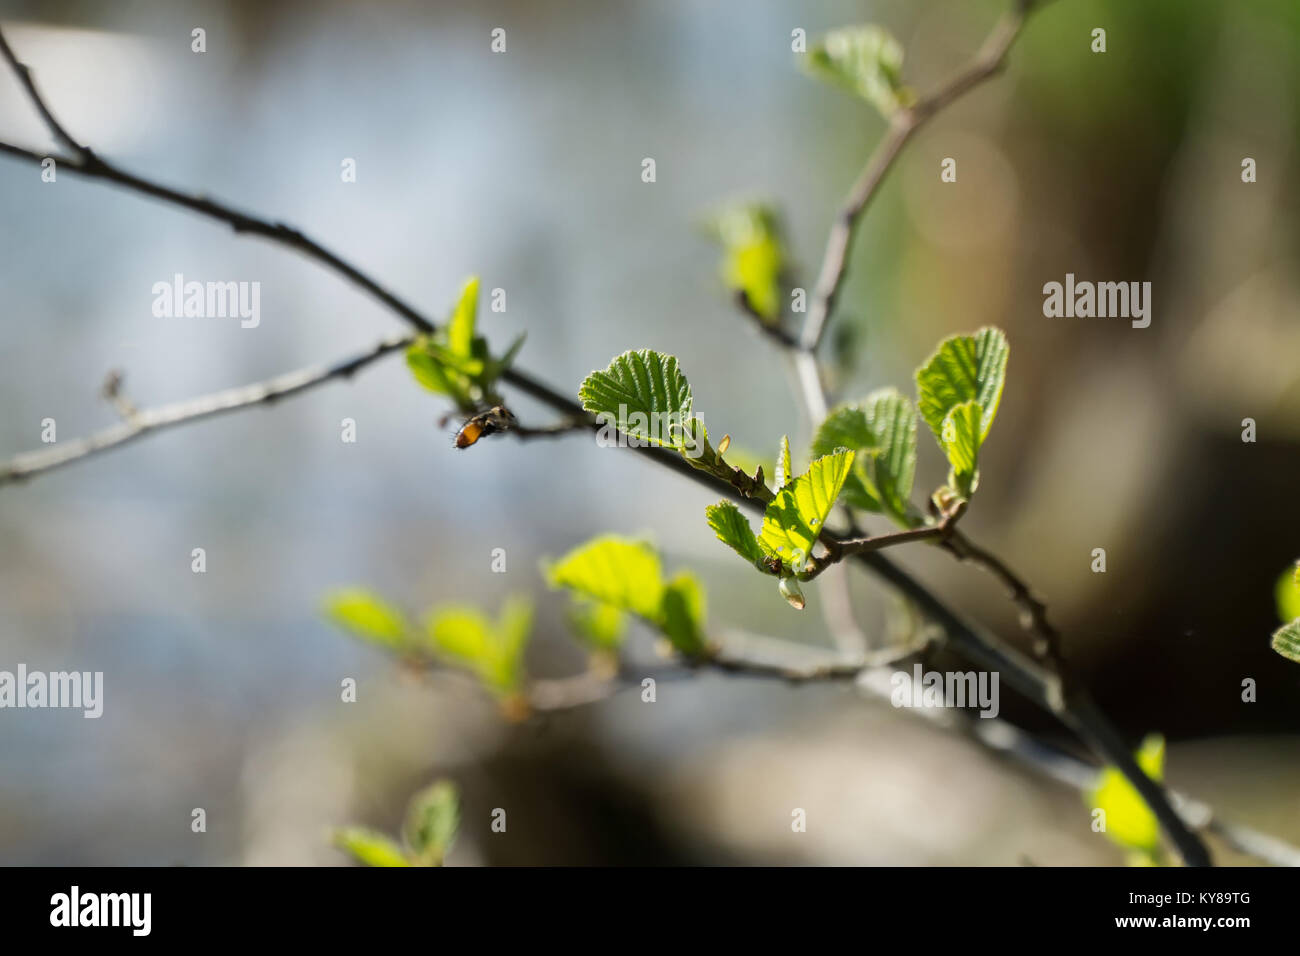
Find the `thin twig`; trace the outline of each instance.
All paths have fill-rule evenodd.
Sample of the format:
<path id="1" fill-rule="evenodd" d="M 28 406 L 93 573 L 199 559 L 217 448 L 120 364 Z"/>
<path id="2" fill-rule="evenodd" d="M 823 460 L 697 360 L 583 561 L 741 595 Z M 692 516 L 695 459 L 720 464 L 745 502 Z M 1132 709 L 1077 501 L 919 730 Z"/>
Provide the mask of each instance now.
<path id="1" fill-rule="evenodd" d="M 527 695 L 532 712 L 546 715 L 572 710 L 608 699 L 625 690 L 639 687 L 643 678 L 689 677 L 705 671 L 758 679 L 771 678 L 794 684 L 840 683 L 851 679 L 863 692 L 888 700 L 894 684 L 889 679 L 903 660 L 915 657 L 921 648 L 913 647 L 849 661 L 777 638 L 731 631 L 718 656 L 692 668 L 678 668 L 669 673 L 650 671 L 641 674 L 626 666 L 614 678 L 587 672 L 565 678 L 533 681 Z M 974 717 L 945 700 L 944 706 L 908 711 L 920 717 L 938 717 L 947 729 L 961 729 L 970 739 L 996 753 L 1009 756 L 1037 774 L 1086 793 L 1095 786 L 1100 768 L 1037 738 L 1001 718 Z M 1193 831 L 1215 833 L 1236 851 L 1276 866 L 1300 866 L 1300 849 L 1278 838 L 1226 819 L 1205 803 L 1172 790 L 1169 794 L 1184 824 Z"/>
<path id="2" fill-rule="evenodd" d="M 1161 788 L 1139 769 L 1124 741 L 1096 708 L 1076 694 L 1066 701 L 1058 678 L 968 624 L 928 589 L 877 551 L 854 555 L 854 559 L 911 600 L 931 620 L 944 629 L 956 649 L 972 661 L 1005 674 L 1009 684 L 1054 713 L 1104 759 L 1118 767 L 1143 796 L 1189 865 L 1209 865 L 1210 859 L 1202 842 L 1184 826 Z M 287 226 L 258 219 L 203 198 L 171 190 L 112 167 L 83 147 L 79 159 L 63 160 L 73 170 L 84 175 L 104 179 L 228 224 L 237 232 L 258 234 L 304 253 L 368 291 L 422 333 L 434 330 L 432 323 L 365 274 Z M 747 497 L 725 481 L 697 469 L 675 452 L 657 447 L 637 447 L 636 452 L 760 512 L 765 504 L 760 499 Z M 501 378 L 556 410 L 580 419 L 587 414 L 578 403 L 518 369 L 509 369 Z M 5 44 L 1 53 L 27 80 L 25 87 L 43 117 L 52 118 L 26 71 Z M 0 143 L 0 151 L 38 163 L 46 157 L 37 151 Z M 876 178 L 882 177 L 902 141 L 886 154 Z M 839 253 L 841 272 L 852 230 L 850 221 L 843 251 Z M 837 279 L 823 308 L 828 314 L 838 283 Z M 72 139 L 55 123 L 50 126 L 61 138 Z M 863 208 L 875 187 L 868 184 L 861 204 Z M 951 85 L 958 96 L 964 87 L 960 82 Z M 1016 18 L 1010 38 L 1020 29 Z M 1028 5 L 1022 1 L 1019 7 L 1020 14 Z M 817 329 L 814 346 L 822 331 Z"/>
<path id="3" fill-rule="evenodd" d="M 845 276 L 849 256 L 861 216 L 905 144 L 928 120 L 965 93 L 998 72 L 1022 27 L 1031 2 L 1019 0 L 1014 8 L 1001 19 L 975 58 L 956 76 L 937 90 L 916 103 L 893 114 L 887 134 L 868 160 L 840 210 L 832 228 L 799 340 L 802 350 L 811 353 L 816 351 L 822 340 Z"/>
<path id="4" fill-rule="evenodd" d="M 591 426 L 585 418 L 566 418 L 550 425 L 533 427 L 521 425 L 515 425 L 508 432 L 521 439 L 557 437 L 578 431 L 589 431 Z"/>
<path id="5" fill-rule="evenodd" d="M 283 374 L 262 382 L 233 388 L 150 409 L 141 410 L 117 406 L 123 418 L 121 422 L 86 437 L 56 444 L 47 449 L 20 454 L 0 465 L 0 485 L 25 479 L 99 453 L 105 452 L 152 432 L 252 406 L 272 403 L 336 379 L 346 378 L 383 356 L 408 346 L 415 336 L 407 334 L 381 340 L 364 352 L 329 365 L 307 368 Z"/>
<path id="6" fill-rule="evenodd" d="M 845 539 L 827 538 L 825 554 L 812 558 L 810 570 L 796 575 L 802 581 L 809 581 L 815 578 L 828 568 L 850 556 L 880 551 L 890 547 L 922 541 L 947 540 L 954 534 L 956 522 L 965 511 L 966 502 L 962 499 L 950 511 L 946 512 L 937 524 L 866 537 Z"/>
<path id="7" fill-rule="evenodd" d="M 1033 593 L 1028 584 L 997 556 L 977 545 L 961 532 L 957 530 L 944 545 L 961 560 L 969 561 L 993 574 L 1008 588 L 1010 600 L 1021 609 L 1021 624 L 1035 636 L 1035 653 L 1054 662 L 1064 675 L 1060 633 L 1048 619 L 1046 605 Z"/>

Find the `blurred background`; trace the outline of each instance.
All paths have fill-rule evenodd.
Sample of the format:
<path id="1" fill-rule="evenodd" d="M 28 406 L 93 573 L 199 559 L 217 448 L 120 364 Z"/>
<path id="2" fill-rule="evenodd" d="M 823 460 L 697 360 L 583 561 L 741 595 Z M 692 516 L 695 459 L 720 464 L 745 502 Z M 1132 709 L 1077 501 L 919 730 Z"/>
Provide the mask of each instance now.
<path id="1" fill-rule="evenodd" d="M 796 686 L 710 675 L 663 685 L 653 708 L 631 691 L 590 707 L 509 726 L 474 689 L 415 678 L 322 620 L 321 597 L 340 585 L 370 586 L 413 612 L 445 600 L 471 600 L 494 612 L 507 594 L 533 594 L 539 608 L 530 669 L 557 677 L 585 664 L 564 627 L 565 596 L 546 591 L 537 564 L 602 531 L 651 535 L 671 568 L 692 567 L 709 586 L 710 623 L 829 647 L 816 584 L 801 615 L 716 541 L 702 515 L 715 494 L 583 436 L 452 450 L 443 401 L 418 388 L 398 355 L 301 398 L 164 433 L 0 492 L 0 669 L 104 671 L 105 715 L 25 710 L 0 712 L 0 864 L 342 864 L 326 830 L 350 822 L 395 831 L 410 793 L 441 775 L 462 787 L 464 827 L 449 863 L 1115 864 L 1123 855 L 1094 833 L 1081 797 L 848 686 Z M 1269 651 L 1277 575 L 1300 554 L 1295 478 L 1300 439 L 1300 277 L 1296 272 L 1300 9 L 1290 0 L 1057 0 L 1031 19 L 1003 75 L 962 99 L 913 140 L 869 212 L 854 251 L 829 358 L 842 400 L 910 377 L 942 336 L 997 323 L 1012 341 L 1008 383 L 966 530 L 1028 576 L 1066 636 L 1066 652 L 1127 736 L 1168 735 L 1168 780 L 1240 822 L 1300 841 L 1300 669 Z M 566 392 L 625 348 L 651 347 L 678 354 L 711 429 L 770 459 L 783 432 L 801 449 L 810 438 L 777 353 L 732 307 L 699 221 L 725 200 L 765 198 L 783 209 L 800 284 L 810 287 L 835 210 L 885 125 L 868 106 L 801 74 L 790 51 L 790 32 L 878 21 L 905 45 L 905 80 L 925 91 L 964 64 L 1008 3 L 997 0 L 839 0 L 835 2 L 113 3 L 1 0 L 4 33 L 72 134 L 130 170 L 297 226 L 432 315 L 443 316 L 469 273 L 508 291 L 506 313 L 480 308 L 481 330 L 497 348 L 526 330 L 519 365 Z M 291 252 L 118 189 L 0 157 L 0 457 L 40 447 L 41 419 L 55 418 L 61 442 L 115 420 L 97 393 L 108 369 L 122 368 L 130 399 L 151 406 L 345 356 L 402 326 L 375 301 Z M 1043 317 L 1041 286 L 1070 272 L 1082 279 L 1153 282 L 1153 323 Z M 153 317 L 151 287 L 173 277 L 261 282 L 262 323 Z M 984 573 L 918 547 L 897 558 L 969 616 L 1020 642 L 1014 609 Z M 0 79 L 0 139 L 41 149 L 54 146 L 8 71 Z M 869 577 L 854 575 L 854 601 L 863 630 L 882 635 L 891 598 Z M 1060 728 L 1005 692 L 1002 715 L 1047 736 Z M 938 486 L 946 470 L 923 429 L 917 491 Z M 519 417 L 542 424 L 547 410 L 508 392 Z M 508 809 L 509 835 L 489 833 L 494 807 Z M 958 158 L 958 183 L 939 184 L 942 158 Z M 358 702 L 340 703 L 339 681 L 357 678 Z M 808 833 L 791 833 L 790 808 L 807 809 Z M 488 52 L 492 28 L 507 30 L 507 54 Z M 506 549 L 508 573 L 490 573 L 491 549 Z M 1107 53 L 1090 52 L 1092 28 L 1107 29 Z M 657 183 L 640 182 L 642 157 L 656 159 Z M 1257 160 L 1258 183 L 1241 182 L 1242 158 Z M 340 442 L 341 419 L 356 419 L 357 443 Z M 206 29 L 207 53 L 190 52 L 193 28 Z M 190 832 L 194 807 L 206 809 L 207 833 Z M 191 573 L 193 548 L 206 549 L 207 573 Z M 1096 547 L 1107 549 L 1107 573 L 1089 571 Z M 1241 702 L 1243 679 L 1258 681 L 1258 702 Z M 357 182 L 340 182 L 343 159 L 356 159 Z M 1240 440 L 1245 417 L 1257 421 L 1258 442 Z"/>

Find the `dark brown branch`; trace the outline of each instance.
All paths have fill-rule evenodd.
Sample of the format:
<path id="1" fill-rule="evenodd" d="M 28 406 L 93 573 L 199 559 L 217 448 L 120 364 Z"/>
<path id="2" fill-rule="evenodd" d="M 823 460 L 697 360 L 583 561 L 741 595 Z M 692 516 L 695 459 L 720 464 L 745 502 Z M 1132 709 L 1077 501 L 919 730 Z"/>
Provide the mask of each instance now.
<path id="1" fill-rule="evenodd" d="M 796 575 L 802 582 L 814 579 L 829 567 L 850 556 L 880 551 L 890 547 L 923 541 L 948 540 L 954 533 L 955 523 L 965 511 L 966 502 L 961 499 L 937 524 L 867 537 L 846 539 L 825 538 L 825 554 L 812 558 L 810 570 Z"/>
<path id="2" fill-rule="evenodd" d="M 1062 642 L 1060 633 L 1049 621 L 1045 604 L 1034 595 L 1028 584 L 997 556 L 976 544 L 958 530 L 945 544 L 952 553 L 961 560 L 968 561 L 990 572 L 1007 587 L 1010 599 L 1021 609 L 1021 624 L 1035 636 L 1035 653 L 1053 662 L 1059 673 L 1066 674 L 1061 648 Z"/>
<path id="3" fill-rule="evenodd" d="M 591 430 L 591 423 L 585 418 L 566 418 L 558 422 L 545 426 L 532 427 L 520 425 L 512 427 L 509 433 L 523 440 L 538 438 L 558 437 L 575 432 Z"/>

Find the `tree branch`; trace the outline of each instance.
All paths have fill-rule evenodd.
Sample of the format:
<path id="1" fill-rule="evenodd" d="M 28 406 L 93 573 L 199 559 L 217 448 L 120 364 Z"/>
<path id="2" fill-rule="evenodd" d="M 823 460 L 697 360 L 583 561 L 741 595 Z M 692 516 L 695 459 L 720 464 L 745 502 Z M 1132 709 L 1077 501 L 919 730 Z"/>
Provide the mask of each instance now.
<path id="1" fill-rule="evenodd" d="M 47 449 L 20 454 L 0 465 L 0 485 L 18 481 L 112 449 L 152 432 L 248 407 L 271 404 L 279 400 L 308 390 L 335 379 L 346 378 L 385 355 L 408 346 L 415 336 L 401 335 L 381 340 L 364 352 L 329 365 L 303 369 L 283 374 L 262 382 L 233 388 L 147 410 L 136 410 L 114 393 L 115 405 L 124 420 L 89 436 L 54 445 Z"/>
<path id="2" fill-rule="evenodd" d="M 840 683 L 851 679 L 863 693 L 888 700 L 893 684 L 875 677 L 889 677 L 900 662 L 919 653 L 918 647 L 850 661 L 771 637 L 734 632 L 717 658 L 704 660 L 697 668 L 678 668 L 668 672 L 635 672 L 626 666 L 613 678 L 586 672 L 566 678 L 533 681 L 527 696 L 533 713 L 547 715 L 572 710 L 608 699 L 625 690 L 637 688 L 643 678 L 691 677 L 705 670 L 742 678 L 779 679 L 790 684 Z M 972 717 L 945 699 L 945 706 L 909 711 L 920 718 L 938 719 L 946 726 L 958 728 L 972 740 L 995 753 L 1006 755 L 1036 774 L 1085 793 L 1095 786 L 1099 768 L 1039 739 L 1000 718 Z M 1215 833 L 1236 851 L 1276 866 L 1300 867 L 1300 848 L 1252 828 L 1226 820 L 1208 804 L 1171 790 L 1170 796 L 1183 823 L 1194 832 Z"/>
<path id="3" fill-rule="evenodd" d="M 1050 710 L 1108 762 L 1118 767 L 1145 798 L 1188 865 L 1209 865 L 1209 857 L 1202 843 L 1184 825 L 1160 788 L 1138 768 L 1125 742 L 1091 703 L 1078 694 L 1065 701 L 1058 678 L 965 622 L 935 595 L 878 551 L 857 554 L 853 558 L 915 603 L 927 617 L 943 628 L 955 647 L 970 660 L 1005 674 L 1009 684 Z M 75 172 L 114 183 L 230 225 L 238 233 L 253 233 L 293 248 L 339 274 L 380 300 L 420 333 L 433 331 L 435 325 L 365 274 L 290 227 L 251 216 L 205 198 L 160 186 L 110 165 L 71 138 L 53 118 L 30 79 L 30 73 L 4 43 L 0 53 L 21 76 L 28 94 L 57 137 L 76 150 L 77 156 L 61 161 Z M 856 220 L 906 139 L 933 111 L 912 108 L 904 121 L 897 121 L 861 179 L 831 241 L 823 267 L 820 319 L 807 323 L 801 340 L 807 352 L 816 347 L 837 291 Z M 746 497 L 726 482 L 696 469 L 682 457 L 664 448 L 640 447 L 635 450 L 669 468 L 761 512 L 762 501 Z M 589 418 L 578 403 L 521 371 L 510 369 L 501 378 L 556 410 L 576 418 Z M 1027 4 L 1022 0 L 1002 31 L 1007 47 L 1018 32 Z M 954 99 L 972 84 L 964 74 L 937 95 L 939 103 Z M 46 156 L 36 151 L 0 143 L 0 152 L 38 163 Z M 129 435 L 112 442 L 117 445 L 135 435 Z"/>
<path id="4" fill-rule="evenodd" d="M 814 353 L 821 343 L 847 270 L 847 262 L 861 217 L 903 147 L 915 132 L 945 107 L 1001 69 L 1033 3 L 1029 0 L 1017 0 L 1016 6 L 1001 19 L 975 58 L 953 79 L 909 108 L 900 109 L 892 115 L 887 134 L 870 157 L 851 190 L 833 225 L 799 340 L 800 349 Z"/>
<path id="5" fill-rule="evenodd" d="M 942 540 L 947 541 L 954 533 L 954 525 L 966 509 L 966 501 L 960 500 L 952 509 L 945 513 L 937 524 L 867 537 L 845 539 L 827 538 L 825 554 L 811 560 L 811 570 L 796 575 L 800 581 L 811 581 L 828 568 L 850 556 L 880 551 L 890 547 L 922 541 Z"/>

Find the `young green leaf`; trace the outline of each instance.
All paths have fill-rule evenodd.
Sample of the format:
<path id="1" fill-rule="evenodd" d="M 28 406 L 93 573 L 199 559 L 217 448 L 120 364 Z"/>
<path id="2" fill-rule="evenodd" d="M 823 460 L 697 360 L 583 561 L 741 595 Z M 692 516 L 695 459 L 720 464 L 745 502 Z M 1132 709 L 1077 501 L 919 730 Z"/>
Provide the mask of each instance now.
<path id="1" fill-rule="evenodd" d="M 877 447 L 875 437 L 867 424 L 865 412 L 857 405 L 844 405 L 832 410 L 819 426 L 812 443 L 810 451 L 811 457 L 816 458 L 830 454 L 837 448 L 841 447 L 869 453 Z M 846 478 L 842 493 L 847 504 L 852 508 L 872 512 L 883 512 L 883 505 L 860 475 L 860 469 L 854 469 Z"/>
<path id="2" fill-rule="evenodd" d="M 606 371 L 593 371 L 582 383 L 579 394 L 586 410 L 617 426 L 622 433 L 650 443 L 685 450 L 684 430 L 688 419 L 692 418 L 692 393 L 686 378 L 679 368 L 676 357 L 646 349 L 626 352 L 613 359 Z"/>
<path id="3" fill-rule="evenodd" d="M 430 644 L 441 656 L 475 673 L 488 689 L 500 695 L 507 696 L 517 693 L 523 681 L 523 654 L 531 632 L 532 616 L 531 602 L 522 598 L 511 598 L 503 606 L 498 621 L 492 622 L 477 608 L 465 606 L 452 606 L 435 609 L 427 618 L 425 628 Z"/>
<path id="4" fill-rule="evenodd" d="M 690 573 L 680 572 L 670 583 L 664 584 L 657 554 L 647 543 L 610 536 L 602 536 L 580 546 L 545 571 L 552 586 L 568 588 L 586 597 L 621 610 L 632 612 L 663 633 L 678 651 L 690 658 L 708 654 L 709 647 L 705 634 L 705 595 L 699 583 Z"/>
<path id="5" fill-rule="evenodd" d="M 1142 797 L 1120 770 L 1114 767 L 1105 767 L 1101 773 L 1095 787 L 1085 794 L 1085 798 L 1093 808 L 1105 811 L 1105 831 L 1109 839 L 1122 846 L 1152 857 L 1159 852 L 1159 825 L 1156 817 Z M 1135 757 L 1140 768 L 1155 781 L 1160 782 L 1163 778 L 1165 742 L 1161 735 L 1153 734 L 1145 739 Z"/>
<path id="6" fill-rule="evenodd" d="M 970 401 L 976 402 L 982 411 L 978 436 L 980 443 L 986 438 L 997 412 L 1004 385 L 1009 346 L 1003 332 L 994 328 L 983 328 L 973 336 L 957 335 L 944 340 L 927 362 L 916 373 L 920 413 L 938 439 L 942 440 L 943 421 L 955 405 Z"/>
<path id="7" fill-rule="evenodd" d="M 779 220 L 774 210 L 762 204 L 738 204 L 724 209 L 709 220 L 707 229 L 723 248 L 724 256 L 721 271 L 723 280 L 731 290 L 743 294 L 750 308 L 767 323 L 775 323 L 779 318 L 783 293 L 781 279 L 786 264 Z"/>
<path id="8" fill-rule="evenodd" d="M 732 502 L 724 501 L 706 507 L 706 514 L 709 525 L 715 532 L 719 540 L 726 544 L 753 565 L 763 568 L 766 556 L 755 536 L 748 520 Z"/>
<path id="9" fill-rule="evenodd" d="M 1290 621 L 1300 617 L 1300 564 L 1287 569 L 1280 577 L 1276 586 L 1276 600 L 1279 619 L 1284 622 Z"/>
<path id="10" fill-rule="evenodd" d="M 871 392 L 863 404 L 867 424 L 875 439 L 875 450 L 867 457 L 859 459 L 861 469 L 866 472 L 868 489 L 882 504 L 883 510 L 897 522 L 905 526 L 915 523 L 916 517 L 911 502 L 917 453 L 916 410 L 910 400 L 892 387 Z"/>
<path id="11" fill-rule="evenodd" d="M 447 326 L 447 347 L 453 355 L 465 358 L 471 357 L 475 331 L 478 297 L 480 281 L 476 275 L 467 279 L 457 303 L 454 307 Z"/>
<path id="12" fill-rule="evenodd" d="M 590 600 L 575 600 L 570 610 L 569 621 L 572 628 L 584 642 L 594 649 L 608 651 L 617 649 L 623 642 L 626 629 L 626 614 L 621 608 L 605 602 Z"/>
<path id="13" fill-rule="evenodd" d="M 362 864 L 374 867 L 409 867 L 411 864 L 403 848 L 385 834 L 363 827 L 345 827 L 334 830 L 332 834 L 332 842 Z"/>
<path id="14" fill-rule="evenodd" d="M 600 536 L 578 547 L 549 567 L 546 572 L 550 586 L 568 588 L 592 599 L 630 611 L 653 622 L 658 617 L 664 585 L 658 555 L 648 543 L 612 536 Z"/>
<path id="15" fill-rule="evenodd" d="M 408 641 L 411 630 L 402 612 L 393 607 L 371 592 L 360 589 L 345 589 L 334 592 L 327 597 L 325 603 L 326 615 L 336 625 L 365 640 L 391 648 L 402 648 Z"/>
<path id="16" fill-rule="evenodd" d="M 843 494 L 847 504 L 863 510 L 884 512 L 901 525 L 912 526 L 918 519 L 911 502 L 916 460 L 916 411 L 910 400 L 891 387 L 873 392 L 859 404 L 839 406 L 831 412 L 819 427 L 812 443 L 812 455 L 817 456 L 828 454 L 838 446 L 859 452 L 854 470 L 846 480 Z"/>
<path id="17" fill-rule="evenodd" d="M 430 391 L 451 397 L 461 412 L 471 414 L 487 405 L 501 404 L 494 388 L 497 379 L 510 365 L 522 344 L 523 335 L 516 339 L 501 358 L 494 358 L 485 339 L 475 334 L 479 279 L 471 276 L 466 282 L 446 324 L 430 334 L 420 335 L 406 351 L 407 364 L 416 380 Z"/>
<path id="18" fill-rule="evenodd" d="M 903 53 L 901 45 L 883 28 L 873 25 L 862 25 L 838 29 L 827 34 L 809 50 L 804 63 L 811 74 L 851 91 L 873 105 L 887 118 L 911 98 L 900 81 Z"/>
<path id="19" fill-rule="evenodd" d="M 767 507 L 758 541 L 767 554 L 780 558 L 783 564 L 800 571 L 809 557 L 813 545 L 851 470 L 855 453 L 843 449 L 813 461 L 808 471 L 781 490 Z"/>
<path id="20" fill-rule="evenodd" d="M 951 465 L 949 480 L 958 494 L 969 498 L 978 483 L 977 459 L 979 451 L 996 415 L 1004 384 L 1009 347 L 1004 335 L 998 329 L 984 328 L 972 336 L 957 335 L 944 340 L 931 358 L 916 372 L 920 413 L 932 430 Z"/>
<path id="21" fill-rule="evenodd" d="M 688 572 L 680 572 L 665 588 L 662 596 L 660 614 L 660 627 L 675 649 L 688 658 L 698 658 L 706 655 L 709 648 L 705 632 L 706 612 L 706 603 L 704 591 L 698 580 Z"/>
<path id="22" fill-rule="evenodd" d="M 977 466 L 981 409 L 973 400 L 955 405 L 948 413 L 941 428 L 940 443 L 950 463 L 949 483 L 960 496 L 968 498 L 974 493 L 978 482 L 978 470 Z"/>
<path id="23" fill-rule="evenodd" d="M 1300 617 L 1278 629 L 1273 635 L 1271 641 L 1271 646 L 1273 650 L 1282 656 L 1292 661 L 1300 663 Z"/>
<path id="24" fill-rule="evenodd" d="M 430 391 L 451 397 L 462 410 L 472 409 L 473 403 L 466 384 L 462 382 L 461 376 L 445 371 L 442 363 L 435 357 L 429 347 L 429 341 L 422 337 L 411 344 L 406 351 L 407 365 L 416 381 Z"/>
<path id="25" fill-rule="evenodd" d="M 424 789 L 413 797 L 409 805 L 404 830 L 405 838 L 419 864 L 440 867 L 456 836 L 460 818 L 459 798 L 455 785 L 449 781 L 441 780 Z"/>

